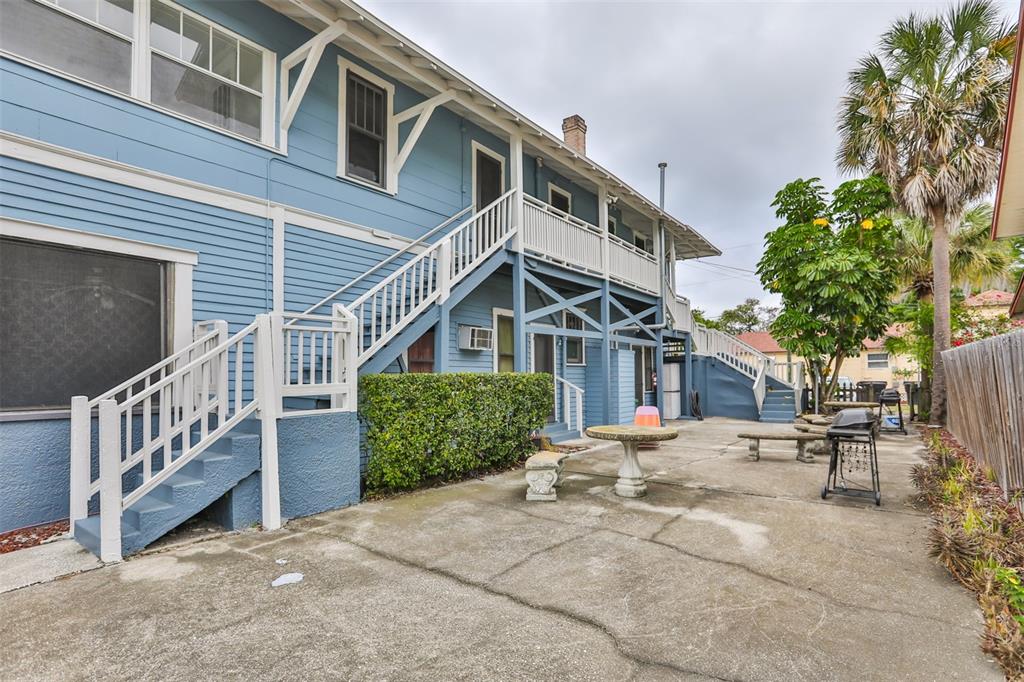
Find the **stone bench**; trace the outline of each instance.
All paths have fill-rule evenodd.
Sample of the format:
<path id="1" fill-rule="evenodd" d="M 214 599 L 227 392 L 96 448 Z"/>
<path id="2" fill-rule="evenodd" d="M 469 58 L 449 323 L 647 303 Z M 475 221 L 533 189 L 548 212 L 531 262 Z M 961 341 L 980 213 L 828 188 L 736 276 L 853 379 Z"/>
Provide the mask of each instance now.
<path id="1" fill-rule="evenodd" d="M 797 452 L 796 459 L 801 462 L 810 463 L 815 461 L 813 455 L 806 452 L 805 447 L 808 442 L 821 441 L 826 440 L 826 435 L 814 433 L 741 433 L 736 437 L 749 439 L 749 458 L 754 461 L 760 461 L 760 441 L 764 440 L 775 441 L 795 441 L 797 445 Z"/>
<path id="2" fill-rule="evenodd" d="M 528 458 L 525 465 L 525 475 L 528 486 L 525 500 L 532 501 L 555 501 L 557 497 L 556 489 L 562 485 L 562 473 L 564 460 L 568 457 L 568 453 L 564 453 L 544 450 L 536 453 Z"/>

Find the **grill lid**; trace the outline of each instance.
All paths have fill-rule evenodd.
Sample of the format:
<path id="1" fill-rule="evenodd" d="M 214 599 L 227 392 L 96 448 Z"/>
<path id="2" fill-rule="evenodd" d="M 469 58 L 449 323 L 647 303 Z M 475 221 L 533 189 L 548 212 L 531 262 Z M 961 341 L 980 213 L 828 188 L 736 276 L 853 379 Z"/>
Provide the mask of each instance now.
<path id="1" fill-rule="evenodd" d="M 835 417 L 830 427 L 827 432 L 828 437 L 833 435 L 833 430 L 840 430 L 844 431 L 855 430 L 870 431 L 875 420 L 875 416 L 871 409 L 865 408 L 848 408 L 840 411 Z"/>
<path id="2" fill-rule="evenodd" d="M 880 403 L 887 405 L 891 405 L 898 404 L 901 400 L 901 395 L 898 389 L 894 388 L 887 388 L 880 392 Z"/>

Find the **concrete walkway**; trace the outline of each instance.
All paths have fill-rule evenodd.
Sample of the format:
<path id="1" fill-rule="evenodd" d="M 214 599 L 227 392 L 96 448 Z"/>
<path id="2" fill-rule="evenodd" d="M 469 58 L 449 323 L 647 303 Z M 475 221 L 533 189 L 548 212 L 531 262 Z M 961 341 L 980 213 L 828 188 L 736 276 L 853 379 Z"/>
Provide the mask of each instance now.
<path id="1" fill-rule="evenodd" d="M 797 463 L 792 445 L 763 442 L 761 462 L 750 462 L 736 434 L 750 423 L 711 420 L 681 424 L 681 438 L 639 456 L 651 475 L 647 498 L 624 501 L 609 492 L 620 454 L 615 443 L 575 457 L 557 503 L 526 503 L 521 471 L 431 490 L 295 521 L 279 532 L 227 536 L 0 595 L 0 679 L 103 678 L 391 679 L 726 680 L 999 680 L 1001 673 L 980 651 L 981 617 L 973 599 L 925 555 L 926 515 L 914 505 L 907 470 L 920 454 L 915 437 L 884 436 L 881 449 L 883 498 L 881 510 L 861 499 L 819 499 L 827 462 Z M 287 571 L 305 574 L 301 583 L 273 588 L 270 582 Z M 757 429 L 792 430 L 787 425 L 758 425 Z"/>

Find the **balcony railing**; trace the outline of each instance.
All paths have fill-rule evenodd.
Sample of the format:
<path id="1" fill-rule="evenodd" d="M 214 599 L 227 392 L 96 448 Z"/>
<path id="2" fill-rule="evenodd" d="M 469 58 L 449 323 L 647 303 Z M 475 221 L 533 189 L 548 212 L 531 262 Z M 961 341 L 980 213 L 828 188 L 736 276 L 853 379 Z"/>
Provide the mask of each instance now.
<path id="1" fill-rule="evenodd" d="M 659 294 L 657 261 L 654 256 L 616 236 L 607 234 L 596 226 L 573 216 L 568 215 L 530 196 L 524 196 L 522 248 L 542 259 L 570 269 L 600 276 L 607 276 L 614 281 L 655 295 Z M 607 262 L 604 257 L 606 245 L 609 250 Z M 609 264 L 606 274 L 604 262 Z"/>

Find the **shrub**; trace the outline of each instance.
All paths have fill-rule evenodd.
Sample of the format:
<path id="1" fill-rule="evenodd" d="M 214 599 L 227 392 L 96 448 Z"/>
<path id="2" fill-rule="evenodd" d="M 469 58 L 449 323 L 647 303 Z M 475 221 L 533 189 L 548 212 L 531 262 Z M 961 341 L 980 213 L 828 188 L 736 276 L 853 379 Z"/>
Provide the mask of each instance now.
<path id="1" fill-rule="evenodd" d="M 359 379 L 359 412 L 367 427 L 366 440 L 370 455 L 367 466 L 367 489 L 373 492 L 416 488 L 430 481 L 458 480 L 472 473 L 509 467 L 521 461 L 532 451 L 531 432 L 542 427 L 553 406 L 553 378 L 548 374 L 472 374 L 466 373 L 422 374 L 370 374 Z"/>

